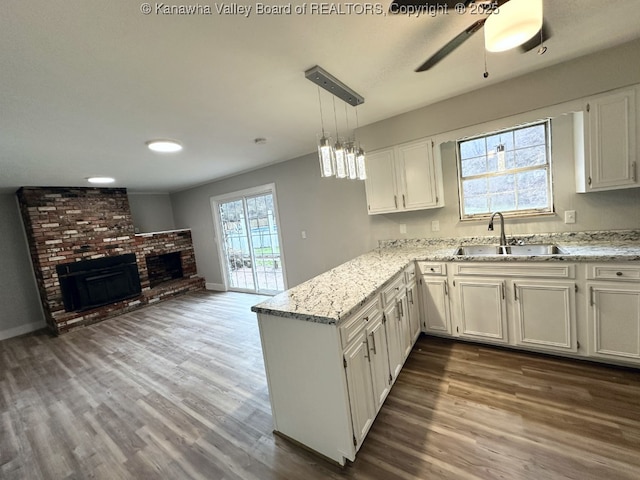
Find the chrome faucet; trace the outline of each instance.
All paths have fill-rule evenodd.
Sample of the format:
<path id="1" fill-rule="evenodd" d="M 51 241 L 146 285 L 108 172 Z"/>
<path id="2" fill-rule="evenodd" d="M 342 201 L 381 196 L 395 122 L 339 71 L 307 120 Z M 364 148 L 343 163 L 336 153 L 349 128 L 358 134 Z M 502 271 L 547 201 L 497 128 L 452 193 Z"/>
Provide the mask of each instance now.
<path id="1" fill-rule="evenodd" d="M 500 212 L 496 212 L 492 214 L 487 230 L 492 231 L 494 230 L 494 217 L 499 214 L 500 220 L 500 227 L 501 231 L 500 236 L 500 246 L 507 246 L 506 235 L 505 237 L 504 226 L 504 218 L 502 213 Z"/>

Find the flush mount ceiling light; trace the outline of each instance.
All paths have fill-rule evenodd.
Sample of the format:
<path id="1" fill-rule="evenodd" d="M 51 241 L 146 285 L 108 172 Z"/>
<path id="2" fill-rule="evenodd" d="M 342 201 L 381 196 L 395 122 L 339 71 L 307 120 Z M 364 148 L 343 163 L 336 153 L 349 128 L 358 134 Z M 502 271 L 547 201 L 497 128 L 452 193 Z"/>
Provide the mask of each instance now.
<path id="1" fill-rule="evenodd" d="M 89 183 L 98 184 L 106 184 L 115 182 L 115 179 L 111 177 L 87 177 L 86 179 Z"/>
<path id="2" fill-rule="evenodd" d="M 541 30 L 543 23 L 543 0 L 510 0 L 489 16 L 484 24 L 485 47 L 488 52 L 503 52 L 519 46 L 525 43 Z"/>
<path id="3" fill-rule="evenodd" d="M 181 144 L 178 141 L 166 139 L 159 139 L 146 142 L 147 147 L 151 150 L 158 153 L 173 153 L 181 151 L 183 148 Z"/>

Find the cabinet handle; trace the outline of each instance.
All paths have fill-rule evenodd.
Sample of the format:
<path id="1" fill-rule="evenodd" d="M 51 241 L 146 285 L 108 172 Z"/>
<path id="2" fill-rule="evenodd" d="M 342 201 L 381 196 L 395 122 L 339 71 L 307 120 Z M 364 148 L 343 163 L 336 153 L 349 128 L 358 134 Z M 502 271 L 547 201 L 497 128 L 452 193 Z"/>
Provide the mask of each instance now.
<path id="1" fill-rule="evenodd" d="M 409 300 L 412 305 L 414 304 L 413 295 L 413 291 L 411 290 L 407 290 L 408 296 L 409 296 Z"/>
<path id="2" fill-rule="evenodd" d="M 400 313 L 401 316 L 404 316 L 403 305 L 402 301 L 403 300 L 399 301 L 399 305 Z"/>
<path id="3" fill-rule="evenodd" d="M 398 196 L 394 195 L 394 202 L 396 210 L 398 208 L 397 197 Z"/>
<path id="4" fill-rule="evenodd" d="M 619 271 L 620 272 L 616 272 L 616 275 L 620 277 L 621 276 L 623 276 L 623 273 Z"/>
<path id="5" fill-rule="evenodd" d="M 594 294 L 593 287 L 590 287 L 589 290 L 589 300 L 590 306 L 594 306 L 594 302 L 593 295 Z"/>
<path id="6" fill-rule="evenodd" d="M 375 338 L 374 332 L 372 332 L 368 335 L 370 335 L 372 341 L 373 347 L 370 349 L 373 351 L 374 355 L 377 355 L 377 351 L 376 347 Z"/>
<path id="7" fill-rule="evenodd" d="M 445 296 L 448 296 L 449 294 L 448 288 L 448 284 L 446 280 L 444 283 L 444 288 Z"/>
<path id="8" fill-rule="evenodd" d="M 403 193 L 402 197 L 403 201 L 403 208 L 406 208 L 406 203 L 405 196 Z"/>
<path id="9" fill-rule="evenodd" d="M 365 339 L 362 344 L 366 346 L 366 350 L 365 357 L 370 362 L 371 360 L 369 352 L 369 348 L 368 337 L 365 337 Z"/>
<path id="10" fill-rule="evenodd" d="M 504 301 L 505 297 L 505 288 L 504 281 L 501 285 L 502 298 Z"/>
<path id="11" fill-rule="evenodd" d="M 518 298 L 518 294 L 517 285 L 514 281 L 513 287 L 514 285 L 514 298 L 517 302 Z"/>
<path id="12" fill-rule="evenodd" d="M 631 177 L 634 182 L 638 181 L 637 180 L 636 173 L 636 162 L 632 162 L 630 167 L 631 169 Z"/>

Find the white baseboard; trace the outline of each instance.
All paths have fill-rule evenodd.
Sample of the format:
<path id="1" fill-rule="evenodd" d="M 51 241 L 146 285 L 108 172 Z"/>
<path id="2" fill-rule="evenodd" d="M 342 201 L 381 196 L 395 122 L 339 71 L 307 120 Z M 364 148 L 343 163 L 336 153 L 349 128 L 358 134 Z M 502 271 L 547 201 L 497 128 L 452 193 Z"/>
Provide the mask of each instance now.
<path id="1" fill-rule="evenodd" d="M 46 323 L 42 322 L 35 322 L 22 325 L 10 329 L 0 330 L 0 340 L 3 340 L 35 331 L 46 327 Z"/>
<path id="2" fill-rule="evenodd" d="M 218 283 L 216 283 L 206 282 L 205 287 L 207 290 L 220 291 L 227 291 L 224 284 Z"/>

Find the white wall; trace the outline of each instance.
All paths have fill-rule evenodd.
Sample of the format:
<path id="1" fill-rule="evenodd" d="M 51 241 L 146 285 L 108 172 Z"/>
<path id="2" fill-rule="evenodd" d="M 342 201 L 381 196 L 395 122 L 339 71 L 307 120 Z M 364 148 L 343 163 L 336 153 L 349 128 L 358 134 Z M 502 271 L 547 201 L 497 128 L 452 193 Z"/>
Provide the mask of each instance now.
<path id="1" fill-rule="evenodd" d="M 0 194 L 0 201 L 0 312 L 0 340 L 25 333 L 45 327 L 45 322 L 34 276 L 22 223 L 15 195 L 11 194 Z"/>
<path id="2" fill-rule="evenodd" d="M 177 228 L 191 228 L 199 276 L 204 276 L 208 283 L 221 284 L 223 280 L 215 238 L 210 198 L 215 196 L 275 182 L 288 285 L 293 286 L 346 261 L 376 246 L 376 241 L 370 237 L 370 219 L 366 214 L 364 182 L 321 178 L 316 154 L 309 155 L 171 195 Z M 303 230 L 308 234 L 305 240 L 300 237 Z"/>
<path id="3" fill-rule="evenodd" d="M 446 207 L 440 209 L 398 214 L 367 216 L 364 183 L 320 178 L 315 154 L 171 195 L 177 228 L 192 228 L 199 274 L 205 277 L 209 283 L 222 283 L 209 200 L 213 196 L 275 182 L 278 196 L 283 243 L 289 286 L 293 286 L 376 246 L 378 240 L 396 238 L 418 238 L 441 236 L 487 235 L 486 222 L 459 222 L 454 144 L 445 144 L 442 149 Z M 361 128 L 357 135 L 369 151 L 387 146 L 483 123 L 640 82 L 640 39 L 622 46 L 558 65 Z M 566 117 L 556 121 L 553 149 L 555 205 L 560 216 L 507 221 L 507 234 L 566 231 L 640 228 L 640 189 L 576 195 L 570 118 Z M 564 210 L 577 210 L 577 224 L 567 225 L 562 222 Z M 431 232 L 431 220 L 440 221 L 440 233 Z M 407 235 L 399 234 L 399 224 L 407 224 Z M 307 230 L 308 240 L 300 239 L 300 230 Z"/>
<path id="4" fill-rule="evenodd" d="M 175 225 L 170 195 L 168 194 L 142 194 L 128 193 L 128 198 L 134 226 L 136 233 L 147 233 L 171 230 L 175 229 Z"/>

